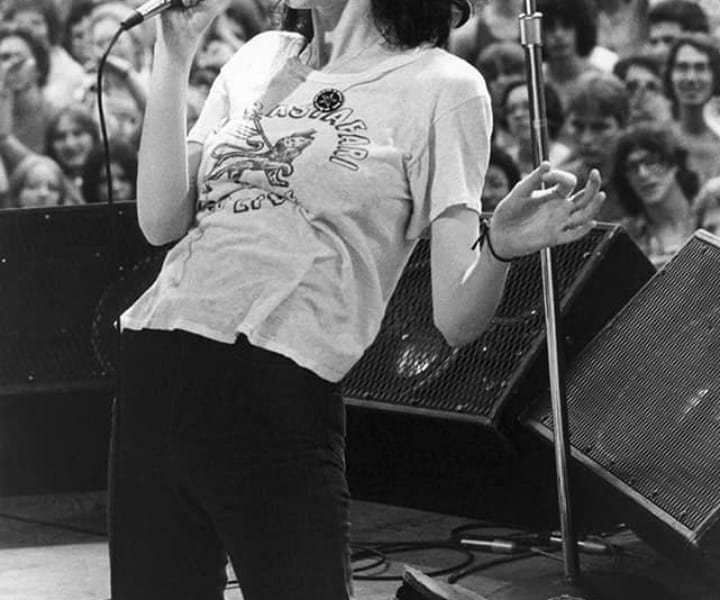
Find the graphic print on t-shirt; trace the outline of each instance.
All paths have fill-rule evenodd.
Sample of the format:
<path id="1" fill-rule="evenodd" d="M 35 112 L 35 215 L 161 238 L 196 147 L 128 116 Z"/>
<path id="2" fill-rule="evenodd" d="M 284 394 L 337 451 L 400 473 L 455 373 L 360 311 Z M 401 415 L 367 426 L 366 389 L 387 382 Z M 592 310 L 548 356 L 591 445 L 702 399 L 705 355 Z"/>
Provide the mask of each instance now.
<path id="1" fill-rule="evenodd" d="M 260 122 L 261 117 L 259 104 L 244 113 L 243 120 L 237 129 L 238 143 L 222 143 L 213 149 L 210 156 L 215 162 L 212 168 L 203 179 L 204 190 L 209 191 L 209 182 L 226 179 L 242 185 L 243 174 L 247 171 L 262 171 L 271 185 L 277 187 L 289 187 L 288 178 L 294 171 L 293 162 L 313 142 L 317 132 L 313 129 L 284 136 L 274 143 L 267 137 Z"/>
<path id="2" fill-rule="evenodd" d="M 206 162 L 200 182 L 200 194 L 196 208 L 198 216 L 227 210 L 236 215 L 243 213 L 250 214 L 265 208 L 277 208 L 288 203 L 296 205 L 303 211 L 309 210 L 296 195 L 296 186 L 307 189 L 309 175 L 315 177 L 316 170 L 296 170 L 296 160 L 310 150 L 319 155 L 324 155 L 331 165 L 351 174 L 359 171 L 361 163 L 368 158 L 371 141 L 366 134 L 368 128 L 364 120 L 358 118 L 353 108 L 344 107 L 329 113 L 319 111 L 311 106 L 295 104 L 279 104 L 266 111 L 261 101 L 255 101 L 243 110 L 241 117 L 222 121 L 212 133 L 213 138 L 206 150 Z M 332 181 L 341 191 L 348 183 L 342 175 Z"/>

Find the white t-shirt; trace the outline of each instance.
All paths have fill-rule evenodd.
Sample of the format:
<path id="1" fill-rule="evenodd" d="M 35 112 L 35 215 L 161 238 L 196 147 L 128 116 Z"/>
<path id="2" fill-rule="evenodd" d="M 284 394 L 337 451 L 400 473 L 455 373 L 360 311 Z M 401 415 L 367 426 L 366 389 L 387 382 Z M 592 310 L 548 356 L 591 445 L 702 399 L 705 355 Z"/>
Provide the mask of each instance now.
<path id="1" fill-rule="evenodd" d="M 386 305 L 416 242 L 434 219 L 450 206 L 465 205 L 479 212 L 482 186 L 487 167 L 492 119 L 490 99 L 483 79 L 472 66 L 442 50 L 430 48 L 400 51 L 367 72 L 356 74 L 330 74 L 312 70 L 296 58 L 304 42 L 297 33 L 269 32 L 253 37 L 223 68 L 188 139 L 203 144 L 196 217 L 188 233 L 169 251 L 158 280 L 122 317 L 123 328 L 183 329 L 221 342 L 232 343 L 240 332 L 253 344 L 283 354 L 328 380 L 338 381 L 345 375 L 377 335 Z M 313 108 L 314 96 L 326 89 L 342 91 L 344 105 L 329 113 Z"/>

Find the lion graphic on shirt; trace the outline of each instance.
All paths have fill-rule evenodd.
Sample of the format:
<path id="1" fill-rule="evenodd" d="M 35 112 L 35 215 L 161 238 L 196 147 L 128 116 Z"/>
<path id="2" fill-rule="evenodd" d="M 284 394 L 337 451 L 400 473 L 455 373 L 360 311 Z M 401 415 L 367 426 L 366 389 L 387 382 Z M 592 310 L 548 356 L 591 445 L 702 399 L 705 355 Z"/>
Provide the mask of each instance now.
<path id="1" fill-rule="evenodd" d="M 314 140 L 317 131 L 313 129 L 284 136 L 272 144 L 259 125 L 259 120 L 254 120 L 253 134 L 246 139 L 244 146 L 231 143 L 222 143 L 212 150 L 210 156 L 216 161 L 213 167 L 203 180 L 205 184 L 225 178 L 241 184 L 243 175 L 247 171 L 262 171 L 271 185 L 279 187 L 289 187 L 288 178 L 294 171 L 293 162 Z"/>

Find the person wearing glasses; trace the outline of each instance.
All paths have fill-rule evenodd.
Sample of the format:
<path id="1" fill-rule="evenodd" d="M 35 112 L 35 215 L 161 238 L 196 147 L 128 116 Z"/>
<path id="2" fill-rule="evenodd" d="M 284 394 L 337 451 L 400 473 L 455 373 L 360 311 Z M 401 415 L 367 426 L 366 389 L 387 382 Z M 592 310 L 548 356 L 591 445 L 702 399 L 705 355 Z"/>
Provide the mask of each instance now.
<path id="1" fill-rule="evenodd" d="M 574 194 L 575 178 L 544 163 L 517 184 L 499 204 L 480 237 L 480 200 L 490 154 L 491 102 L 485 81 L 473 66 L 443 50 L 451 28 L 470 11 L 464 0 L 286 0 L 281 9 L 282 29 L 255 35 L 223 66 L 191 131 L 186 133 L 188 74 L 202 35 L 227 2 L 183 0 L 184 10 L 167 10 L 160 16 L 138 163 L 137 208 L 141 229 L 153 245 L 172 244 L 156 281 L 121 317 L 123 352 L 113 418 L 109 503 L 112 600 L 222 600 L 229 555 L 245 600 L 345 600 L 352 596 L 349 554 L 349 493 L 345 473 L 345 424 L 340 382 L 376 337 L 391 294 L 420 236 L 430 236 L 433 312 L 437 327 L 453 347 L 471 343 L 488 325 L 501 298 L 510 259 L 586 235 L 603 200 L 599 172 L 591 174 L 586 188 Z"/>
<path id="2" fill-rule="evenodd" d="M 663 75 L 664 64 L 658 57 L 644 53 L 630 55 L 619 60 L 612 71 L 625 85 L 629 100 L 629 112 L 628 122 L 633 123 L 648 120 L 659 122 L 671 122 L 673 118 L 670 100 L 665 93 Z"/>
<path id="3" fill-rule="evenodd" d="M 629 215 L 623 222 L 624 227 L 655 266 L 660 268 L 671 259 L 694 231 L 696 220 L 693 214 L 692 202 L 699 190 L 698 175 L 687 167 L 687 152 L 670 128 L 660 123 L 642 122 L 627 128 L 618 141 L 613 172 L 613 182 L 619 198 Z"/>

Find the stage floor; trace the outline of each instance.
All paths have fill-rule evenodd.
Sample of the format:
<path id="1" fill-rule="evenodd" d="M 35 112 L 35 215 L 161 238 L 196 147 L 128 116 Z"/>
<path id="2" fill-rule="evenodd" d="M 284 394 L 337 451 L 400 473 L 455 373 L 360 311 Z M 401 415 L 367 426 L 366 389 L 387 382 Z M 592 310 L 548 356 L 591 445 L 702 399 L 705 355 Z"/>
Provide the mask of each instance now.
<path id="1" fill-rule="evenodd" d="M 104 533 L 105 496 L 103 492 L 0 498 L 0 598 L 7 600 L 104 600 L 109 599 L 107 545 Z M 703 587 L 696 578 L 667 562 L 628 530 L 620 530 L 605 538 L 624 552 L 622 556 L 581 556 L 582 571 L 591 575 L 605 573 L 618 582 L 622 575 L 630 575 L 644 584 L 640 591 L 616 592 L 612 600 L 658 599 L 658 592 L 676 600 L 718 600 L 720 591 Z M 506 555 L 472 552 L 473 566 L 488 565 L 480 571 L 463 577 L 452 586 L 447 585 L 448 575 L 433 578 L 441 584 L 446 584 L 445 591 L 467 599 L 496 598 L 549 598 L 556 594 L 537 596 L 539 587 L 530 583 L 561 578 L 563 568 L 559 554 L 541 555 L 492 565 Z M 392 542 L 447 542 L 454 528 L 473 523 L 470 519 L 375 503 L 355 501 L 352 507 L 353 542 L 363 545 L 379 541 Z M 369 560 L 355 560 L 357 575 L 355 586 L 356 600 L 392 600 L 401 583 L 398 579 L 407 564 L 427 573 L 454 567 L 466 557 L 462 553 L 440 547 L 430 547 L 386 556 L 389 562 L 380 568 L 358 571 L 369 565 Z M 536 596 L 523 595 L 521 591 L 523 581 L 535 589 Z M 228 589 L 226 599 L 237 600 L 243 598 L 238 589 Z M 377 575 L 396 578 L 378 581 L 362 578 Z M 508 532 L 496 530 L 497 535 Z"/>

